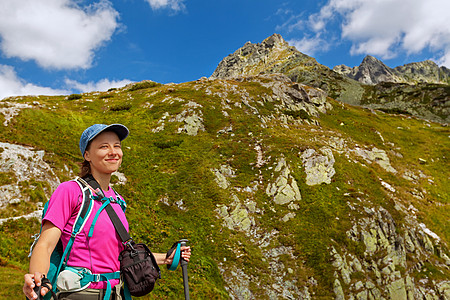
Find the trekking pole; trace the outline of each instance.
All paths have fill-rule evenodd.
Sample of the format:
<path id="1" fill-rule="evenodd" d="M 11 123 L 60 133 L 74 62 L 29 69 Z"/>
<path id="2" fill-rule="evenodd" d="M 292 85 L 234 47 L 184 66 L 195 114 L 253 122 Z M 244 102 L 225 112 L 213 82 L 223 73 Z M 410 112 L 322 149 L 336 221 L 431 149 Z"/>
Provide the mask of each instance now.
<path id="1" fill-rule="evenodd" d="M 184 288 L 185 300 L 189 300 L 190 298 L 189 294 L 188 275 L 187 270 L 188 262 L 181 258 L 181 262 L 180 262 L 182 269 L 183 278 Z M 182 246 L 186 246 L 186 244 L 188 241 L 187 239 L 183 239 L 179 241 L 181 245 Z"/>

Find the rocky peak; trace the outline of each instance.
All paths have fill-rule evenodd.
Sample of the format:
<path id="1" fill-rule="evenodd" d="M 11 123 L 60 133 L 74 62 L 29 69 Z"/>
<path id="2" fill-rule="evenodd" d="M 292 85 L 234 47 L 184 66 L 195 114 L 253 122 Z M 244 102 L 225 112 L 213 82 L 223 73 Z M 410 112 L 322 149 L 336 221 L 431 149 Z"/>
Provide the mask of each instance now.
<path id="1" fill-rule="evenodd" d="M 290 46 L 279 34 L 274 34 L 260 43 L 254 43 L 248 42 L 242 47 L 226 57 L 222 60 L 210 78 L 213 79 L 238 77 L 243 76 L 251 76 L 263 73 L 275 73 L 270 71 L 268 71 L 279 65 L 283 61 L 292 56 L 296 52 L 295 48 Z"/>
<path id="2" fill-rule="evenodd" d="M 355 79 L 363 83 L 368 84 L 376 84 L 380 82 L 389 81 L 397 82 L 393 71 L 381 61 L 376 58 L 372 56 L 368 55 L 364 59 L 360 65 L 357 73 Z"/>
<path id="3" fill-rule="evenodd" d="M 359 66 L 351 68 L 344 65 L 340 65 L 333 68 L 334 71 L 340 73 L 360 82 L 366 84 L 370 84 L 370 85 L 388 81 L 391 82 L 399 82 L 393 70 L 387 66 L 381 61 L 374 57 L 369 55 L 367 55 L 363 60 Z"/>
<path id="4" fill-rule="evenodd" d="M 288 48 L 289 46 L 289 45 L 283 38 L 280 34 L 273 34 L 273 35 L 265 39 L 262 43 L 266 48 L 272 48 L 275 46 Z"/>

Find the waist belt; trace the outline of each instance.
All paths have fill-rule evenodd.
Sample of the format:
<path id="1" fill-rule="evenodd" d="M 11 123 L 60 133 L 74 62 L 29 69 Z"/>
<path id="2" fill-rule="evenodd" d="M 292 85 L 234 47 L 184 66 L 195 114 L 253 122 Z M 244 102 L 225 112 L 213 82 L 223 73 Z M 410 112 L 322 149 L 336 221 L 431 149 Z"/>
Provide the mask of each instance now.
<path id="1" fill-rule="evenodd" d="M 110 299 L 112 287 L 111 286 L 110 280 L 115 279 L 120 279 L 120 271 L 113 272 L 109 273 L 96 274 L 92 274 L 88 269 L 84 268 L 72 267 L 68 266 L 64 269 L 73 272 L 79 275 L 81 278 L 80 282 L 81 286 L 86 286 L 92 282 L 100 282 L 105 281 L 107 282 L 107 286 L 105 294 L 103 299 L 106 300 Z"/>
<path id="2" fill-rule="evenodd" d="M 106 292 L 106 289 L 94 289 L 88 288 L 81 291 L 75 292 L 62 292 L 58 293 L 59 299 L 83 300 L 103 300 Z M 117 294 L 115 289 L 113 288 L 110 299 L 116 300 L 118 295 L 120 295 L 120 292 Z"/>

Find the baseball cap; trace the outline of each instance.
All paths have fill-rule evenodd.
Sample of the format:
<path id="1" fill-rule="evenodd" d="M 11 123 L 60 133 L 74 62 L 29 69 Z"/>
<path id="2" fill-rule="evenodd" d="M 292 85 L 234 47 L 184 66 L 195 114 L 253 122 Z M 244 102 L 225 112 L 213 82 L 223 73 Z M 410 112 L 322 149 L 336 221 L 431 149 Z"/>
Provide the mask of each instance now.
<path id="1" fill-rule="evenodd" d="M 87 147 L 88 143 L 94 139 L 98 135 L 106 130 L 115 132 L 118 136 L 120 141 L 124 140 L 128 135 L 129 131 L 127 127 L 121 124 L 113 124 L 109 125 L 101 124 L 94 124 L 86 129 L 82 134 L 80 139 L 79 146 L 81 153 L 83 157 Z"/>

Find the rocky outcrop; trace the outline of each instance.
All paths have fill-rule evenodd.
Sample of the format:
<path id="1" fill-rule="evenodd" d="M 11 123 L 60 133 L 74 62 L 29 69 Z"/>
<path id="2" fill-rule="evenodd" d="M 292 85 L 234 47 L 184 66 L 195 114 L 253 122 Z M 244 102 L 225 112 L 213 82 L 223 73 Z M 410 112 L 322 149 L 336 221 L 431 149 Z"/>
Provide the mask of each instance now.
<path id="1" fill-rule="evenodd" d="M 450 85 L 446 84 L 440 84 L 420 83 L 413 85 L 401 83 L 382 82 L 373 86 L 366 86 L 365 91 L 360 104 L 366 107 L 383 111 L 387 113 L 401 114 L 407 116 L 415 116 L 435 122 L 446 123 L 450 123 Z"/>
<path id="2" fill-rule="evenodd" d="M 417 223 L 414 218 L 408 218 L 404 224 L 400 225 L 395 222 L 392 216 L 385 208 L 364 208 L 368 216 L 358 220 L 347 233 L 348 237 L 355 242 L 364 244 L 364 254 L 359 257 L 350 253 L 345 249 L 338 250 L 331 248 L 332 265 L 336 268 L 334 290 L 337 299 L 343 299 L 342 283 L 349 287 L 350 293 L 346 297 L 361 299 L 408 299 L 446 299 L 450 292 L 450 281 L 446 280 L 437 282 L 426 280 L 416 280 L 412 277 L 412 273 L 422 270 L 427 263 L 433 263 L 435 267 L 446 269 L 446 265 L 439 263 L 434 256 L 435 249 L 439 244 L 439 240 Z M 354 279 L 357 273 L 366 278 L 365 283 Z"/>
<path id="3" fill-rule="evenodd" d="M 25 218 L 41 216 L 41 208 L 50 196 L 52 191 L 58 186 L 60 182 L 50 166 L 44 160 L 45 152 L 36 150 L 30 147 L 0 142 L 0 173 L 8 175 L 9 179 L 7 182 L 3 182 L 0 188 L 0 208 L 4 208 L 11 204 L 22 202 L 28 202 L 31 200 L 29 191 L 33 190 L 33 193 L 41 196 L 41 199 L 32 199 L 36 202 L 39 202 L 35 212 L 25 214 Z M 7 220 L 8 219 L 1 219 L 0 224 Z"/>
<path id="4" fill-rule="evenodd" d="M 440 67 L 434 62 L 430 60 L 425 60 L 427 61 L 409 63 L 402 66 L 398 66 L 393 69 L 402 76 L 406 82 L 411 83 L 433 83 L 450 84 L 450 70 L 444 66 Z"/>
<path id="5" fill-rule="evenodd" d="M 301 196 L 296 180 L 290 174 L 291 172 L 284 158 L 280 158 L 274 170 L 274 175 L 277 176 L 273 183 L 269 183 L 266 189 L 266 193 L 269 197 L 273 197 L 274 204 L 282 205 L 290 203 L 291 205 L 295 205 L 295 201 L 301 200 Z"/>
<path id="6" fill-rule="evenodd" d="M 198 135 L 199 131 L 206 131 L 203 122 L 202 112 L 200 109 L 201 105 L 191 101 L 188 101 L 185 105 L 186 109 L 180 113 L 174 116 L 170 116 L 168 112 L 164 113 L 160 120 L 158 122 L 158 126 L 151 131 L 155 133 L 159 132 L 165 129 L 166 122 L 176 122 L 181 124 L 178 128 L 177 133 L 185 133 L 192 136 Z M 185 100 L 180 98 L 179 98 L 169 100 L 174 101 L 185 102 Z"/>
<path id="7" fill-rule="evenodd" d="M 28 104 L 24 103 L 20 103 L 11 101 L 7 101 L 8 99 L 12 100 L 12 98 L 8 98 L 6 99 L 0 100 L 0 111 L 4 116 L 5 120 L 3 123 L 4 126 L 8 126 L 9 121 L 20 112 L 20 110 L 27 108 L 31 108 L 32 106 Z M 34 103 L 38 104 L 37 102 Z"/>
<path id="8" fill-rule="evenodd" d="M 374 147 L 370 150 L 362 149 L 358 147 L 357 147 L 353 150 L 356 155 L 357 155 L 365 160 L 369 164 L 374 162 L 376 163 L 381 167 L 388 172 L 396 174 L 398 172 L 390 165 L 390 160 L 387 154 L 384 150 Z"/>
<path id="9" fill-rule="evenodd" d="M 271 68 L 275 68 L 280 65 L 283 61 L 289 60 L 292 56 L 297 54 L 295 48 L 290 46 L 279 34 L 274 34 L 266 39 L 261 43 L 254 44 L 250 42 L 245 43 L 245 45 L 223 59 L 211 76 L 210 79 L 219 79 L 232 78 L 246 76 L 252 76 L 267 73 L 274 73 L 265 71 Z"/>
<path id="10" fill-rule="evenodd" d="M 326 147 L 322 147 L 317 153 L 314 149 L 308 149 L 303 152 L 301 156 L 303 164 L 306 174 L 306 185 L 317 185 L 322 183 L 331 184 L 331 179 L 335 173 L 333 166 L 335 162 L 333 154 L 330 148 Z"/>

